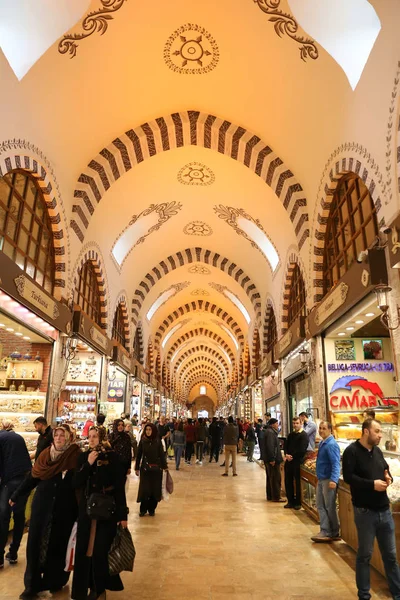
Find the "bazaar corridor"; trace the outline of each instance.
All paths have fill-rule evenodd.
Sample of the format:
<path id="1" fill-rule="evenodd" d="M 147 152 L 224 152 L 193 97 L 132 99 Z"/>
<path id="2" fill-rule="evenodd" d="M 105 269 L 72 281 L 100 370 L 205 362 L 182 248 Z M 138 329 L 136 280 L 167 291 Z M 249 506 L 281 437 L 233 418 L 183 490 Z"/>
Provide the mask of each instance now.
<path id="1" fill-rule="evenodd" d="M 169 503 L 161 502 L 154 518 L 147 516 L 139 520 L 136 499 L 138 478 L 131 476 L 128 495 L 128 503 L 130 508 L 129 525 L 137 551 L 134 572 L 122 574 L 125 590 L 120 593 L 107 592 L 107 600 L 139 598 L 146 600 L 228 600 L 236 599 L 257 600 L 277 599 L 282 600 L 350 600 L 356 597 L 354 576 L 355 554 L 343 541 L 330 544 L 313 544 L 309 538 L 319 529 L 303 511 L 284 510 L 282 504 L 265 503 L 265 473 L 257 463 L 248 463 L 242 456 L 238 462 L 238 478 L 222 478 L 220 466 L 204 462 L 203 466 L 184 466 L 178 473 L 170 466 L 175 488 Z M 25 534 L 19 563 L 13 567 L 6 564 L 1 576 L 1 600 L 15 600 L 21 592 L 25 562 Z M 371 568 L 372 600 L 382 600 L 390 598 L 386 582 L 375 570 Z M 69 587 L 55 595 L 43 593 L 40 598 L 70 599 Z"/>

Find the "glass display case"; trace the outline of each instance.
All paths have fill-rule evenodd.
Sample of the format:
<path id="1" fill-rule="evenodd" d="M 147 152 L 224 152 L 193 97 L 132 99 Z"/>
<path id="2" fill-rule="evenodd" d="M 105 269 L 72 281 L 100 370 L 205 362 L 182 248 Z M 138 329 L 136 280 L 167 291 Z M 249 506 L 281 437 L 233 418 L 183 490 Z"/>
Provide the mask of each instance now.
<path id="1" fill-rule="evenodd" d="M 97 383 L 75 383 L 72 385 L 67 385 L 65 389 L 68 393 L 68 399 L 62 401 L 57 419 L 58 422 L 71 424 L 75 427 L 78 434 L 82 431 L 85 423 L 89 419 L 96 420 L 98 397 L 98 391 L 99 387 Z"/>
<path id="2" fill-rule="evenodd" d="M 45 414 L 46 398 L 46 393 L 37 391 L 33 392 L 24 392 L 0 390 L 0 417 L 12 421 L 14 425 L 14 431 L 23 437 L 27 445 L 28 451 L 32 451 L 36 448 L 38 434 L 33 423 L 36 418 Z"/>
<path id="3" fill-rule="evenodd" d="M 313 451 L 307 452 L 304 462 L 301 466 L 300 472 L 301 478 L 301 494 L 302 506 L 306 511 L 315 521 L 319 522 L 319 517 L 316 505 L 316 489 L 317 483 L 316 470 L 317 450 Z"/>
<path id="4" fill-rule="evenodd" d="M 342 451 L 352 442 L 360 438 L 362 424 L 365 419 L 362 412 L 358 411 L 345 411 L 341 412 L 331 412 L 331 420 L 335 437 L 340 444 Z M 399 456 L 398 419 L 398 409 L 379 407 L 374 407 L 376 418 L 381 423 L 383 435 L 380 447 L 386 453 L 391 453 L 395 456 Z"/>

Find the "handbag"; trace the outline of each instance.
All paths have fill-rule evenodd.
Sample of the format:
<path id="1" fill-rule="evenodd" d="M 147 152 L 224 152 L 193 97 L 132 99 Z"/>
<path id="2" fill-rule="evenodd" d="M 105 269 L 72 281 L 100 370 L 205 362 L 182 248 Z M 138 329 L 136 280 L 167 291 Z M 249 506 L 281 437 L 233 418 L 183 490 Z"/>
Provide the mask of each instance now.
<path id="1" fill-rule="evenodd" d="M 172 477 L 169 471 L 167 469 L 166 476 L 166 489 L 169 494 L 172 494 L 174 489 L 174 485 Z"/>
<path id="2" fill-rule="evenodd" d="M 86 511 L 88 516 L 92 519 L 102 521 L 108 520 L 115 514 L 116 510 L 115 500 L 112 495 L 108 495 L 104 493 L 93 492 L 87 499 L 87 504 Z"/>
<path id="3" fill-rule="evenodd" d="M 109 575 L 116 575 L 123 571 L 133 571 L 133 569 L 136 552 L 131 535 L 128 529 L 119 525 L 108 555 Z"/>

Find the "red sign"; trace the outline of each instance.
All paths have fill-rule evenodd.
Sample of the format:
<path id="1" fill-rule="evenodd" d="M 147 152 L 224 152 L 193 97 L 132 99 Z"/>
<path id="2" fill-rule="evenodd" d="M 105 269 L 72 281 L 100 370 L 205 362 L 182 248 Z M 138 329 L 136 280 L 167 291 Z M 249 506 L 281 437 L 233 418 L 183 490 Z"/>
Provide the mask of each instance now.
<path id="1" fill-rule="evenodd" d="M 330 394 L 329 402 L 331 410 L 335 411 L 342 410 L 357 410 L 362 411 L 368 408 L 379 407 L 398 406 L 398 401 L 390 398 L 385 398 L 382 390 L 377 383 L 369 381 L 362 377 L 353 375 L 339 378 L 333 385 Z"/>

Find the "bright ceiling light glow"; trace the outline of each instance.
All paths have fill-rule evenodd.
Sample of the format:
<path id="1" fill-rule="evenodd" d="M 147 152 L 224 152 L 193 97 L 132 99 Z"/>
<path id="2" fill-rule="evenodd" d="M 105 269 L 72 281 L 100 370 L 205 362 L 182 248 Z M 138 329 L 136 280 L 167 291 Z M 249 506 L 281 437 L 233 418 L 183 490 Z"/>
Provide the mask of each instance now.
<path id="1" fill-rule="evenodd" d="M 220 327 L 229 335 L 233 342 L 237 350 L 239 349 L 239 345 L 235 337 L 231 331 L 228 328 L 221 324 Z"/>
<path id="2" fill-rule="evenodd" d="M 275 271 L 279 263 L 279 257 L 275 248 L 264 232 L 253 222 L 241 216 L 237 218 L 237 223 L 242 230 L 256 243 L 270 264 L 272 271 Z"/>
<path id="3" fill-rule="evenodd" d="M 162 348 L 164 348 L 166 344 L 171 337 L 176 331 L 182 327 L 182 323 L 179 323 L 173 327 L 167 334 L 164 339 L 162 343 Z"/>
<path id="4" fill-rule="evenodd" d="M 356 320 L 355 323 L 358 324 L 364 324 L 364 321 L 362 320 Z"/>
<path id="5" fill-rule="evenodd" d="M 176 293 L 176 291 L 174 288 L 170 288 L 161 294 L 153 304 L 147 313 L 146 318 L 150 321 L 160 306 L 167 301 L 170 297 Z"/>
<path id="6" fill-rule="evenodd" d="M 205 385 L 201 385 L 200 388 L 200 395 L 206 395 L 207 393 L 207 389 Z"/>
<path id="7" fill-rule="evenodd" d="M 375 10 L 368 0 L 322 0 L 289 0 L 289 4 L 292 11 L 302 28 L 318 42 L 334 59 L 344 71 L 353 91 L 356 87 L 381 29 L 381 23 Z"/>
<path id="8" fill-rule="evenodd" d="M 15 335 L 20 337 L 24 335 L 23 334 L 19 332 L 15 332 Z"/>
<path id="9" fill-rule="evenodd" d="M 372 312 L 368 312 L 370 313 L 366 313 L 365 316 L 368 317 L 372 317 L 376 315 Z"/>
<path id="10" fill-rule="evenodd" d="M 0 327 L 3 328 L 5 327 L 5 324 L 1 323 L 0 322 Z"/>
<path id="11" fill-rule="evenodd" d="M 224 289 L 224 293 L 235 305 L 240 311 L 244 317 L 247 323 L 249 324 L 251 320 L 249 313 L 239 299 L 232 293 L 227 289 Z"/>
<path id="12" fill-rule="evenodd" d="M 353 331 L 355 328 L 352 326 L 348 327 L 346 327 L 346 331 Z"/>
<path id="13" fill-rule="evenodd" d="M 26 340 L 30 340 L 31 338 L 27 336 L 23 336 L 23 339 Z"/>
<path id="14" fill-rule="evenodd" d="M 340 336 L 343 336 L 347 335 L 343 332 L 341 332 L 336 335 Z"/>
<path id="15" fill-rule="evenodd" d="M 6 328 L 6 331 L 9 332 L 14 332 L 14 329 L 12 328 Z"/>

